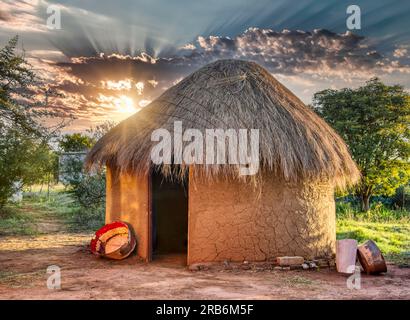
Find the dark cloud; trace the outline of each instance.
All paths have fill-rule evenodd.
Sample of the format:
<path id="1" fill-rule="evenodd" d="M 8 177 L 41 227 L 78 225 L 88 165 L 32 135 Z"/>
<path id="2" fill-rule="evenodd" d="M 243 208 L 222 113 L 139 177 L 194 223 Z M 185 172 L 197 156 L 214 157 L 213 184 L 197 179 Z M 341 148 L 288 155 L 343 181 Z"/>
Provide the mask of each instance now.
<path id="1" fill-rule="evenodd" d="M 290 74 L 296 74 L 302 72 L 329 73 L 365 71 L 376 67 L 383 59 L 382 55 L 378 53 L 368 44 L 366 39 L 349 32 L 341 34 L 331 32 L 327 30 L 301 31 L 293 31 L 285 30 L 278 32 L 268 29 L 250 28 L 243 33 L 233 38 L 211 36 L 207 37 L 199 37 L 187 59 L 197 63 L 204 61 L 210 61 L 223 58 L 235 58 L 253 60 L 263 65 L 273 73 Z"/>
<path id="2" fill-rule="evenodd" d="M 186 45 L 169 56 L 163 54 L 158 58 L 153 58 L 147 53 L 135 56 L 117 54 L 72 58 L 70 62 L 56 64 L 72 76 L 97 86 L 103 80 L 115 80 L 130 79 L 137 81 L 155 80 L 163 84 L 145 93 L 152 94 L 202 65 L 218 59 L 233 58 L 252 60 L 261 64 L 273 73 L 294 75 L 302 72 L 320 74 L 324 76 L 362 72 L 366 72 L 390 63 L 388 60 L 368 45 L 366 39 L 349 32 L 343 34 L 339 34 L 324 30 L 315 30 L 311 32 L 285 30 L 278 32 L 267 29 L 252 28 L 233 38 L 213 36 L 205 37 L 199 37 L 195 43 Z M 146 47 L 151 47 L 148 41 Z"/>
<path id="3" fill-rule="evenodd" d="M 408 72 L 410 66 L 400 64 L 400 59 L 404 59 L 407 52 L 403 49 L 397 50 L 389 57 L 381 55 L 370 45 L 366 39 L 349 32 L 340 34 L 325 30 L 303 31 L 293 31 L 285 30 L 278 32 L 268 29 L 251 28 L 233 38 L 216 36 L 200 37 L 194 42 L 177 49 L 173 48 L 155 58 L 145 52 L 137 56 L 118 54 L 103 54 L 79 57 L 71 57 L 70 61 L 54 64 L 60 71 L 60 79 L 52 86 L 67 95 L 66 110 L 80 117 L 97 116 L 111 112 L 107 108 L 110 104 L 115 108 L 116 99 L 122 99 L 126 96 L 132 98 L 134 102 L 152 100 L 177 81 L 201 66 L 217 59 L 232 58 L 251 60 L 262 65 L 275 75 L 280 76 L 296 77 L 301 75 L 314 77 L 316 81 L 324 82 L 331 77 L 349 81 L 356 77 L 366 80 L 376 73 L 390 72 L 397 70 Z M 102 85 L 108 81 L 119 82 L 126 80 L 127 87 L 113 88 Z M 154 43 L 148 40 L 144 45 L 152 55 Z M 139 93 L 136 86 L 140 82 L 144 84 Z M 64 100 L 59 100 L 59 107 L 63 109 Z"/>

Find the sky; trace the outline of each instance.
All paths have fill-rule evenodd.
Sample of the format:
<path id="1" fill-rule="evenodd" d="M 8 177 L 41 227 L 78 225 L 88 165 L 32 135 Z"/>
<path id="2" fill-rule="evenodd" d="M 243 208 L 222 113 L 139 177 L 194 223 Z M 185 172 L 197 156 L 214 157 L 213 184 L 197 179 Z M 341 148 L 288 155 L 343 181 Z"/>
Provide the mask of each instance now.
<path id="1" fill-rule="evenodd" d="M 62 94 L 50 100 L 48 107 L 59 111 L 63 117 L 74 118 L 64 130 L 71 132 L 79 132 L 108 120 L 118 122 L 143 108 L 167 89 L 198 68 L 217 59 L 234 58 L 255 61 L 263 66 L 303 101 L 309 105 L 315 92 L 328 88 L 358 87 L 376 75 L 388 84 L 399 84 L 410 90 L 410 1 L 366 0 L 361 1 L 328 0 L 324 1 L 306 0 L 293 1 L 279 0 L 275 1 L 261 0 L 252 2 L 247 0 L 116 0 L 61 1 L 29 0 L 0 0 L 0 48 L 15 35 L 19 36 L 19 50 L 23 52 L 46 86 Z M 351 3 L 360 7 L 360 29 L 349 30 L 345 22 L 350 15 L 345 11 Z M 61 28 L 50 29 L 47 23 L 57 10 L 61 13 Z"/>

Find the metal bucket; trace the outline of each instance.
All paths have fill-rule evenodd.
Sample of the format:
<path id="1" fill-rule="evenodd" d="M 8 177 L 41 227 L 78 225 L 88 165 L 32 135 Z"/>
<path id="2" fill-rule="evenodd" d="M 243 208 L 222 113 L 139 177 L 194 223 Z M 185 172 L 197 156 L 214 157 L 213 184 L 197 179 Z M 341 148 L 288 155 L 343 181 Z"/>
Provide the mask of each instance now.
<path id="1" fill-rule="evenodd" d="M 366 242 L 358 247 L 358 257 L 361 264 L 364 270 L 368 274 L 375 274 L 383 272 L 387 272 L 387 266 L 384 258 L 381 252 L 375 243 L 371 240 L 367 240 Z"/>

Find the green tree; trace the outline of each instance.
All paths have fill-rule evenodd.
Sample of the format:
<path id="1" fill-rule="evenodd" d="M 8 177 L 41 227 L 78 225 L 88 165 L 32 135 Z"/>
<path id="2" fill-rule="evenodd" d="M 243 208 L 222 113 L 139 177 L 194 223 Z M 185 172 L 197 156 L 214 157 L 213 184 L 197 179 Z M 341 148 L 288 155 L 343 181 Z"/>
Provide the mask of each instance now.
<path id="1" fill-rule="evenodd" d="M 363 86 L 356 89 L 326 90 L 314 94 L 313 109 L 328 122 L 344 139 L 350 148 L 353 157 L 361 171 L 362 179 L 354 192 L 361 198 L 361 207 L 363 211 L 368 211 L 370 207 L 370 196 L 375 195 L 392 195 L 398 187 L 408 182 L 410 175 L 409 159 L 410 155 L 410 145 L 409 141 L 410 135 L 410 96 L 402 87 L 397 85 L 391 86 L 385 85 L 379 79 L 375 78 L 369 81 Z"/>
<path id="2" fill-rule="evenodd" d="M 49 144 L 45 143 L 40 144 L 36 145 L 30 156 L 30 160 L 29 164 L 25 168 L 26 170 L 23 176 L 23 186 L 27 186 L 35 184 L 47 185 L 47 193 L 49 196 L 50 186 L 51 184 L 57 182 L 58 176 L 58 156 L 56 152 L 50 148 Z"/>
<path id="3" fill-rule="evenodd" d="M 33 180 L 34 176 L 43 171 L 44 165 L 35 155 L 41 155 L 48 147 L 48 141 L 60 127 L 50 128 L 45 128 L 38 119 L 43 116 L 55 116 L 59 114 L 47 110 L 48 98 L 55 94 L 50 90 L 43 88 L 41 81 L 35 74 L 25 59 L 24 54 L 18 54 L 16 49 L 18 38 L 14 36 L 4 48 L 0 49 L 0 208 L 5 204 L 14 190 L 16 182 L 23 184 Z M 33 98 L 34 94 L 45 97 L 45 101 L 40 101 Z"/>
<path id="4" fill-rule="evenodd" d="M 94 139 L 86 135 L 79 133 L 76 133 L 72 134 L 68 134 L 64 135 L 62 139 L 59 141 L 59 145 L 61 149 L 65 152 L 71 152 L 86 151 L 86 150 L 91 148 L 95 142 Z"/>

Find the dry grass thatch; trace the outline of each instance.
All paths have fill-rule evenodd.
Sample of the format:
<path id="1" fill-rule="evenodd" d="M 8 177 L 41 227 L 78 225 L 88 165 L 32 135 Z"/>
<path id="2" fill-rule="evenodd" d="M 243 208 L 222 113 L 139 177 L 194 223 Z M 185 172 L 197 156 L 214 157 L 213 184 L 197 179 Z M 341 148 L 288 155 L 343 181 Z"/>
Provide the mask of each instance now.
<path id="1" fill-rule="evenodd" d="M 89 153 L 86 162 L 88 168 L 97 165 L 107 164 L 123 170 L 145 173 L 149 171 L 151 166 L 150 155 L 151 147 L 157 142 L 151 142 L 151 132 L 158 128 L 164 128 L 173 133 L 174 121 L 183 120 L 184 129 L 195 128 L 205 132 L 205 128 L 240 129 L 238 128 L 259 129 L 260 141 L 260 164 L 264 171 L 268 170 L 291 181 L 299 181 L 304 179 L 325 178 L 331 179 L 337 186 L 341 187 L 356 182 L 359 177 L 359 172 L 344 141 L 330 126 L 273 77 L 270 73 L 256 63 L 237 60 L 220 60 L 205 66 L 187 77 L 166 91 L 158 98 L 139 112 L 125 120 L 100 139 Z M 194 173 L 214 177 L 221 174 L 225 176 L 239 175 L 236 165 L 195 165 Z M 161 170 L 166 174 L 170 174 L 170 166 L 162 166 Z M 188 169 L 183 165 L 178 174 L 182 174 Z"/>

